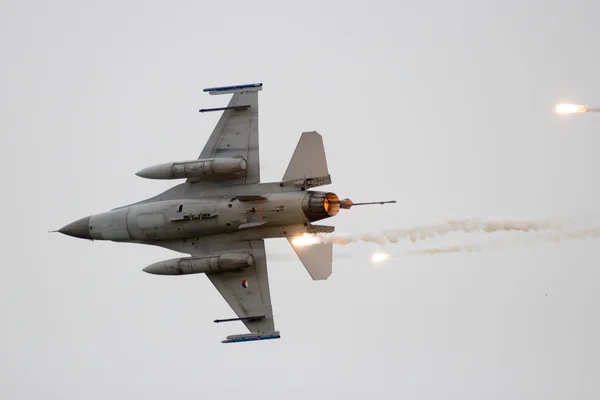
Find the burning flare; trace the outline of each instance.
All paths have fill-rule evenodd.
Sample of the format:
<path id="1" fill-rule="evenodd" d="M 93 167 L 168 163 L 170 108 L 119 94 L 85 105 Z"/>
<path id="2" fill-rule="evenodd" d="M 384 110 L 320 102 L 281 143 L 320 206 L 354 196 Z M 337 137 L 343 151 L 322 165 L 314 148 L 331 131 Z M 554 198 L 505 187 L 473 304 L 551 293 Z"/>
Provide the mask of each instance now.
<path id="1" fill-rule="evenodd" d="M 308 246 L 320 243 L 321 242 L 317 236 L 309 235 L 311 234 L 304 233 L 303 236 L 298 236 L 293 239 L 292 240 L 292 244 L 295 246 L 301 247 Z"/>
<path id="2" fill-rule="evenodd" d="M 381 263 L 389 259 L 390 255 L 387 253 L 375 253 L 372 257 L 372 262 L 375 263 Z"/>
<path id="3" fill-rule="evenodd" d="M 581 113 L 588 112 L 589 110 L 586 106 L 582 105 L 570 104 L 559 104 L 555 106 L 555 112 L 561 114 L 566 114 Z"/>

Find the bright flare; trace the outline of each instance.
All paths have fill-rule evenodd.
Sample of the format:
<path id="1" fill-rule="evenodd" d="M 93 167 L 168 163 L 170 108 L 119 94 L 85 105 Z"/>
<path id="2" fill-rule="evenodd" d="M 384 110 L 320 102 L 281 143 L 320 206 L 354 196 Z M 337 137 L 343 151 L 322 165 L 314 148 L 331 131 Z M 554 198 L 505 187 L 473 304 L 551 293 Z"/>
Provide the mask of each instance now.
<path id="1" fill-rule="evenodd" d="M 295 246 L 303 247 L 304 246 L 308 246 L 320 243 L 317 237 L 306 233 L 305 233 L 301 236 L 296 237 L 292 240 L 292 244 Z"/>
<path id="2" fill-rule="evenodd" d="M 386 253 L 375 253 L 372 257 L 372 261 L 375 263 L 380 263 L 388 259 L 389 259 L 390 255 Z"/>
<path id="3" fill-rule="evenodd" d="M 566 114 L 579 113 L 588 112 L 588 110 L 585 106 L 581 105 L 569 104 L 558 104 L 555 108 L 556 113 L 562 114 Z"/>

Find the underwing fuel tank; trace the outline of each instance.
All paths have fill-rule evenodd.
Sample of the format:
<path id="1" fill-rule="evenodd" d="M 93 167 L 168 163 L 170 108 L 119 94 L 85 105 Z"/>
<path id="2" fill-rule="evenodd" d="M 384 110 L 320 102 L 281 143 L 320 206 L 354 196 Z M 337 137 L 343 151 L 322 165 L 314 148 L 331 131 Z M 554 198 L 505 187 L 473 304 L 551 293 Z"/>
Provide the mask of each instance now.
<path id="1" fill-rule="evenodd" d="M 190 161 L 176 162 L 166 163 L 145 168 L 137 172 L 136 175 L 148 179 L 158 179 L 165 180 L 186 178 L 190 178 L 212 180 L 222 178 L 229 178 L 245 171 L 247 167 L 247 163 L 245 159 L 241 158 L 216 158 L 214 159 L 202 159 Z"/>
<path id="2" fill-rule="evenodd" d="M 252 254 L 235 254 L 224 254 L 213 256 L 195 257 L 177 258 L 159 262 L 150 265 L 143 269 L 144 272 L 157 275 L 184 275 L 202 273 L 219 273 L 249 267 L 255 263 Z"/>

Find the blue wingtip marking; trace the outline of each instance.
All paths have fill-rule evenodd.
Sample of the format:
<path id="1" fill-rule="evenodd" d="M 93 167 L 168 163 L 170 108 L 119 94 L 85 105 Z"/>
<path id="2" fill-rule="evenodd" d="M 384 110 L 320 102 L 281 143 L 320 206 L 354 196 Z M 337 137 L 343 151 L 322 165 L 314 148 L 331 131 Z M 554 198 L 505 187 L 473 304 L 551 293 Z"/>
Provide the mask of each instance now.
<path id="1" fill-rule="evenodd" d="M 258 87 L 262 87 L 264 85 L 261 83 L 254 83 L 252 84 L 237 85 L 221 87 L 207 88 L 202 90 L 205 92 L 209 92 L 222 91 L 239 89 L 250 88 Z"/>

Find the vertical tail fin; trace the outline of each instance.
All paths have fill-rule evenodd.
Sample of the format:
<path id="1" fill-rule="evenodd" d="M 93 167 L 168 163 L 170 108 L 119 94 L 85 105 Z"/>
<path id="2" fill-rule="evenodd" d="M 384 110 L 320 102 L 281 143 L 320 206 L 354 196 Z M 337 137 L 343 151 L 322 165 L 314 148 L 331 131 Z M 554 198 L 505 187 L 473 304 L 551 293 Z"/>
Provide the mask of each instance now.
<path id="1" fill-rule="evenodd" d="M 292 238 L 288 238 L 288 240 L 313 280 L 326 280 L 332 273 L 332 257 L 333 243 L 321 244 L 316 244 L 305 246 L 297 246 L 292 243 Z"/>
<path id="2" fill-rule="evenodd" d="M 296 180 L 312 178 L 329 178 L 329 174 L 322 137 L 320 134 L 315 131 L 303 132 L 298 143 L 287 169 L 283 177 L 283 181 L 292 180 Z"/>

